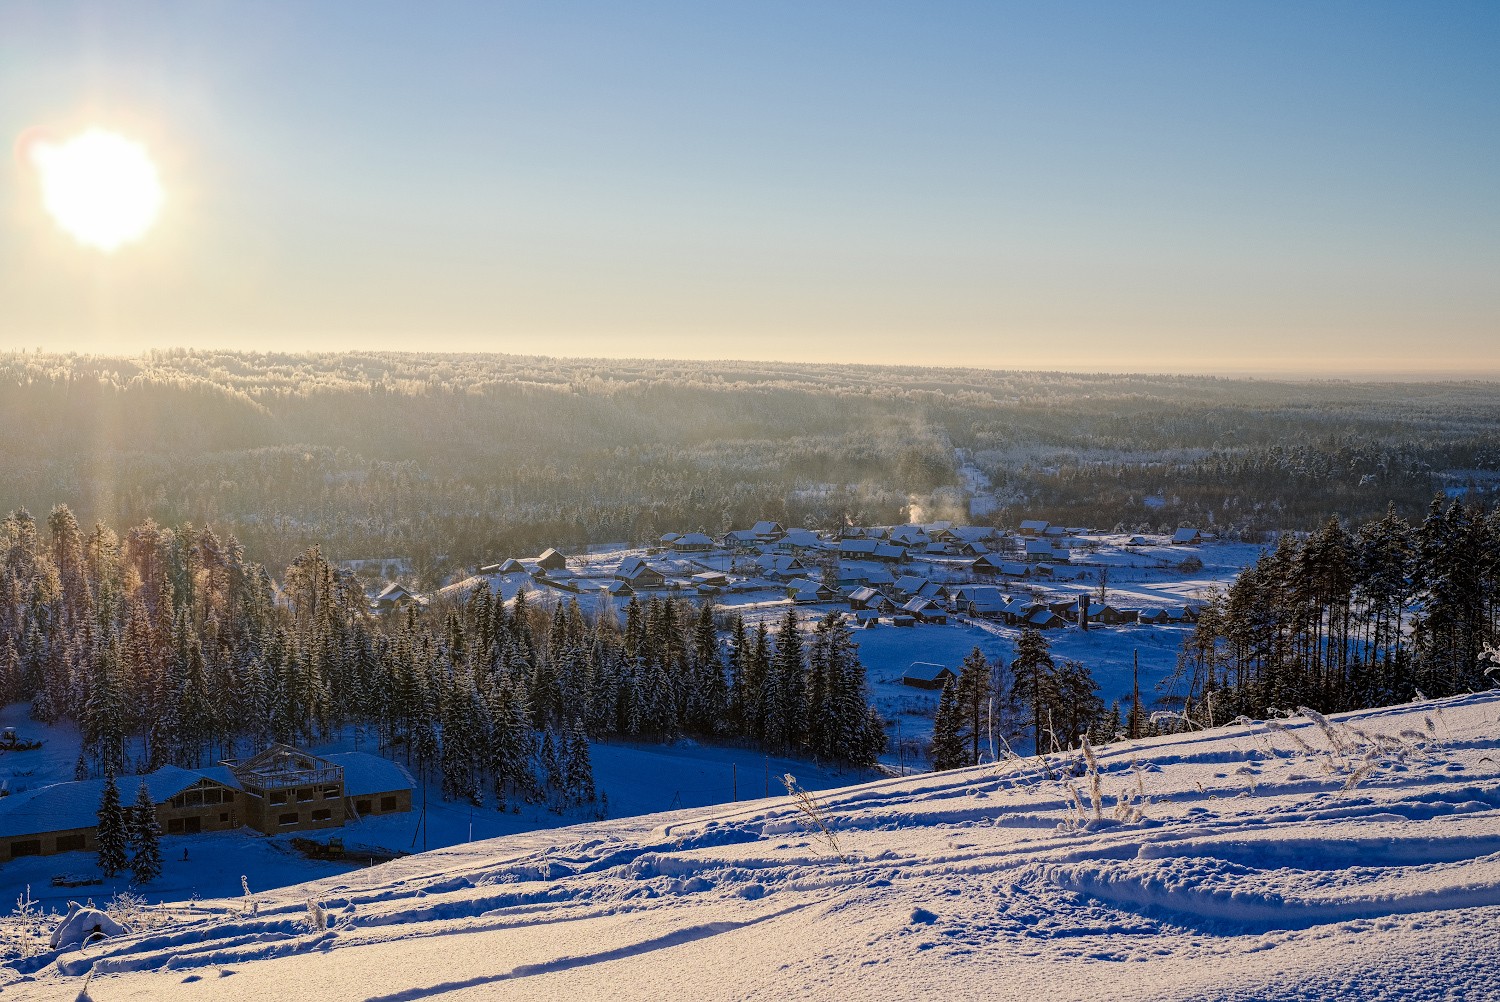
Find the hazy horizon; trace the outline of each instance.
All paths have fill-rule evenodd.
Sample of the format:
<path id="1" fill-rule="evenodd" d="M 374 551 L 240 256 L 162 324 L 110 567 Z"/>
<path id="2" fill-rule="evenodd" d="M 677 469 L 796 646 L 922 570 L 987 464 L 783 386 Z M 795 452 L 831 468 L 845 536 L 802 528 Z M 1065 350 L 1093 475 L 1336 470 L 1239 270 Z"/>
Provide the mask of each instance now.
<path id="1" fill-rule="evenodd" d="M 1488 4 L 1265 4 L 1253 8 L 953 3 L 918 9 L 894 4 L 569 6 L 502 4 L 423 11 L 392 3 L 265 8 L 245 3 L 13 3 L 0 10 L 0 128 L 18 147 L 0 179 L 0 347 L 118 353 L 173 343 L 255 350 L 448 350 L 587 357 L 732 359 L 1336 378 L 1500 377 L 1500 72 L 1500 9 Z M 107 254 L 75 243 L 43 212 L 24 137 L 65 138 L 91 126 L 115 130 L 150 150 L 166 193 L 159 220 L 139 241 Z"/>

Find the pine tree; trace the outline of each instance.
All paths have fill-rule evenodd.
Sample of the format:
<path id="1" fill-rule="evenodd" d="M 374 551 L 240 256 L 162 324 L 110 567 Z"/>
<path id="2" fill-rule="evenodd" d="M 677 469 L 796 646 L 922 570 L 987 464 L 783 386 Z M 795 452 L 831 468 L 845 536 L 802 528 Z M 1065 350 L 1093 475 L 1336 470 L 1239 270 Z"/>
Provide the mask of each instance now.
<path id="1" fill-rule="evenodd" d="M 977 645 L 962 663 L 958 677 L 957 694 L 963 730 L 967 733 L 968 745 L 966 764 L 975 764 L 979 763 L 981 741 L 985 731 L 986 715 L 990 712 L 992 692 L 991 683 L 992 673 L 990 664 Z"/>
<path id="2" fill-rule="evenodd" d="M 144 780 L 139 783 L 135 804 L 129 811 L 127 835 L 130 851 L 129 865 L 135 884 L 146 884 L 159 876 L 162 870 L 162 859 L 159 841 L 161 833 L 154 803 Z"/>
<path id="3" fill-rule="evenodd" d="M 114 775 L 108 774 L 97 813 L 98 824 L 96 832 L 99 866 L 105 877 L 114 877 L 127 867 L 127 846 L 128 836 L 125 812 L 121 802 Z"/>
<path id="4" fill-rule="evenodd" d="M 961 717 L 957 694 L 957 687 L 951 676 L 946 675 L 935 719 L 930 755 L 934 771 L 946 771 L 966 766 L 964 742 L 960 733 Z"/>

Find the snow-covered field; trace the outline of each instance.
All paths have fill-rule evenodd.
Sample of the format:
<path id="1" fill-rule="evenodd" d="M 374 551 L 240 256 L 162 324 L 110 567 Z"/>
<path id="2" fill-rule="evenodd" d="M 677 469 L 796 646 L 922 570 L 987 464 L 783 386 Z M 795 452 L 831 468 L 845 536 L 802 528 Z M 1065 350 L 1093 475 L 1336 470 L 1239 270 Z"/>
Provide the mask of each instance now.
<path id="1" fill-rule="evenodd" d="M 818 795 L 821 830 L 785 798 L 596 823 L 457 846 L 279 891 L 176 906 L 175 923 L 5 969 L 7 999 L 72 999 L 92 971 L 87 995 L 97 1001 L 304 998 L 357 1000 L 591 998 L 776 999 L 794 997 L 996 999 L 1479 1000 L 1500 998 L 1500 695 L 1486 694 L 1315 720 L 1239 724 L 1211 732 L 1115 745 L 1099 750 L 1097 773 L 1078 755 L 1022 760 L 849 787 Z M 327 928 L 308 928 L 309 900 L 326 910 Z"/>

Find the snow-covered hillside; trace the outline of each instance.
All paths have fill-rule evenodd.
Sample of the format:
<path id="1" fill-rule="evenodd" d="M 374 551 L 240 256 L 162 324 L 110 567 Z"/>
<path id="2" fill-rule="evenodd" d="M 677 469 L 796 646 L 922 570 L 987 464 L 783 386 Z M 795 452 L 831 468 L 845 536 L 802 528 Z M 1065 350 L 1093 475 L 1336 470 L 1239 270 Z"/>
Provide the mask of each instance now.
<path id="1" fill-rule="evenodd" d="M 285 999 L 777 998 L 1196 999 L 1500 999 L 1500 695 L 1486 694 L 1337 717 L 1257 723 L 1100 749 L 1095 772 L 1081 755 L 1019 761 L 843 788 L 817 795 L 822 829 L 786 798 L 534 832 L 439 850 L 259 896 L 179 905 L 174 923 L 6 969 L 5 998 L 72 999 L 83 986 L 97 1000 Z M 309 928 L 309 900 L 327 912 L 325 929 Z"/>

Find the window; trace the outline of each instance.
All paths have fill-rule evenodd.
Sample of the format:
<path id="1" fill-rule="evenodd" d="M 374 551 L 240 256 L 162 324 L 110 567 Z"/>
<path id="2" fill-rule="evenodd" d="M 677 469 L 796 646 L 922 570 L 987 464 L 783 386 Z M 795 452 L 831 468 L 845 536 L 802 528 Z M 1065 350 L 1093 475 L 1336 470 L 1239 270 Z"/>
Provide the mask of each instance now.
<path id="1" fill-rule="evenodd" d="M 56 840 L 56 852 L 79 851 L 84 850 L 86 846 L 84 833 L 57 836 Z"/>
<path id="2" fill-rule="evenodd" d="M 271 793 L 269 797 L 269 803 L 274 806 L 285 805 L 288 801 L 288 794 L 285 790 Z"/>
<path id="3" fill-rule="evenodd" d="M 169 818 L 166 831 L 170 834 L 180 834 L 183 830 L 183 818 Z"/>
<path id="4" fill-rule="evenodd" d="M 203 800 L 204 804 L 211 805 L 221 803 L 221 798 L 220 791 L 216 789 L 205 789 L 203 792 Z"/>
<path id="5" fill-rule="evenodd" d="M 316 822 L 324 821 L 328 821 L 332 819 L 332 813 L 331 809 L 324 808 L 316 809 L 312 812 L 312 820 Z"/>
<path id="6" fill-rule="evenodd" d="M 314 798 L 314 790 L 310 788 L 299 788 L 297 792 L 298 802 L 311 802 Z"/>
<path id="7" fill-rule="evenodd" d="M 190 807 L 201 806 L 204 802 L 204 791 L 200 790 L 191 790 L 186 793 L 186 805 Z"/>
<path id="8" fill-rule="evenodd" d="M 228 812 L 221 812 L 219 816 L 220 823 L 221 822 L 227 823 L 229 820 L 229 816 Z"/>
<path id="9" fill-rule="evenodd" d="M 14 841 L 10 844 L 10 853 L 13 858 L 17 857 L 41 854 L 41 839 L 24 840 Z"/>
<path id="10" fill-rule="evenodd" d="M 365 815 L 371 813 L 372 803 L 370 799 L 363 799 L 356 802 L 356 810 L 358 814 Z"/>
<path id="11" fill-rule="evenodd" d="M 341 796 L 340 788 L 336 785 L 328 785 L 323 790 L 323 795 L 324 799 L 339 799 Z"/>
<path id="12" fill-rule="evenodd" d="M 278 824 L 281 826 L 293 826 L 297 824 L 299 820 L 299 815 L 294 812 L 290 813 L 284 813 L 279 816 Z"/>
<path id="13" fill-rule="evenodd" d="M 397 806 L 397 800 L 395 796 L 383 796 L 380 801 L 380 807 L 382 812 L 395 811 Z"/>

